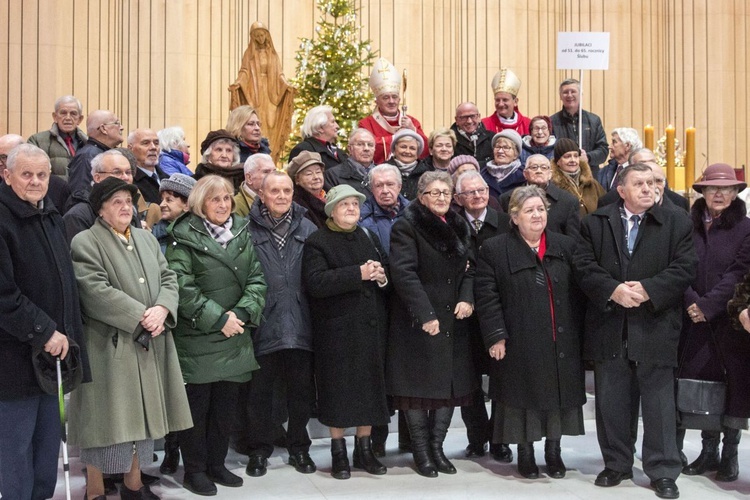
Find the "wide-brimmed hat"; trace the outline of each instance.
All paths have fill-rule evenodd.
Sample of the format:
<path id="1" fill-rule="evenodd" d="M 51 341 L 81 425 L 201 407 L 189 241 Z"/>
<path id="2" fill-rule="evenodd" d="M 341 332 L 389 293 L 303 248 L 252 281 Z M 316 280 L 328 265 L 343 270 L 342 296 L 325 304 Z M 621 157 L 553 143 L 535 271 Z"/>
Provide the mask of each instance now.
<path id="1" fill-rule="evenodd" d="M 320 165 L 324 170 L 325 166 L 319 153 L 305 150 L 303 150 L 293 159 L 291 161 L 287 168 L 287 173 L 294 181 L 297 174 L 298 174 L 305 169 L 313 165 Z"/>
<path id="2" fill-rule="evenodd" d="M 162 179 L 159 190 L 160 192 L 167 191 L 171 191 L 186 198 L 188 198 L 197 181 L 192 177 L 185 174 L 178 173 L 174 173 L 167 179 Z"/>
<path id="3" fill-rule="evenodd" d="M 722 163 L 716 163 L 707 167 L 699 181 L 694 183 L 692 187 L 697 192 L 702 193 L 703 188 L 709 186 L 724 187 L 728 186 L 737 187 L 739 192 L 743 190 L 748 186 L 745 182 L 738 181 L 736 177 L 735 171 L 730 165 Z"/>
<path id="4" fill-rule="evenodd" d="M 135 185 L 127 183 L 121 179 L 116 177 L 107 177 L 101 182 L 94 184 L 89 196 L 89 202 L 95 214 L 98 214 L 103 204 L 108 200 L 116 193 L 120 191 L 128 191 L 132 198 L 136 196 L 138 190 Z"/>
<path id="5" fill-rule="evenodd" d="M 406 137 L 412 138 L 416 140 L 418 147 L 418 151 L 417 155 L 421 156 L 425 146 L 423 138 L 417 133 L 409 129 L 404 128 L 399 130 L 393 135 L 390 149 L 392 154 L 395 152 L 395 147 L 397 143 L 402 139 Z"/>
<path id="6" fill-rule="evenodd" d="M 523 146 L 522 139 L 519 133 L 512 129 L 505 129 L 500 132 L 494 135 L 492 139 L 492 144 L 493 149 L 497 141 L 501 138 L 505 138 L 510 140 L 516 145 L 518 154 L 520 155 Z"/>
<path id="7" fill-rule="evenodd" d="M 218 140 L 227 140 L 232 142 L 236 142 L 236 137 L 234 136 L 228 131 L 224 129 L 218 129 L 220 130 L 211 131 L 207 134 L 206 138 L 201 142 L 200 151 L 201 154 L 204 154 L 206 150 L 210 147 L 212 143 Z"/>
<path id="8" fill-rule="evenodd" d="M 330 217 L 333 210 L 338 202 L 349 197 L 355 197 L 359 200 L 360 204 L 364 202 L 366 198 L 363 194 L 357 191 L 351 186 L 347 184 L 339 184 L 329 190 L 326 194 L 326 202 L 324 210 L 327 216 Z"/>

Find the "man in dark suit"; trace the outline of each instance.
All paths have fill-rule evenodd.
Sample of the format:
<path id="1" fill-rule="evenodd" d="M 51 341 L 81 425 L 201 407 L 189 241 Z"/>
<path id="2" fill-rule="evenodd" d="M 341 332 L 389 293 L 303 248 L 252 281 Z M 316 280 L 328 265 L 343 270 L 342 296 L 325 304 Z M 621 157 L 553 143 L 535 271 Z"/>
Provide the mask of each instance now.
<path id="1" fill-rule="evenodd" d="M 504 213 L 500 213 L 488 206 L 489 198 L 489 189 L 485 181 L 477 171 L 469 171 L 460 175 L 456 181 L 454 199 L 462 207 L 458 213 L 469 222 L 473 249 L 476 258 L 484 241 L 499 234 L 507 233 L 510 229 L 510 217 Z M 472 406 L 461 406 L 462 418 L 466 426 L 469 444 L 464 452 L 469 459 L 484 456 L 486 443 L 491 440 L 493 425 L 487 414 L 483 390 L 479 389 L 473 394 Z M 490 359 L 485 351 L 476 315 L 469 318 L 472 323 L 471 331 L 472 353 L 478 376 L 489 373 Z M 512 452 L 507 444 L 492 444 L 491 453 L 496 460 L 507 462 L 512 461 Z"/>
<path id="2" fill-rule="evenodd" d="M 657 197 L 657 203 L 669 207 L 678 207 L 684 210 L 686 213 L 689 212 L 689 201 L 684 197 L 669 189 L 663 170 L 656 161 L 655 155 L 650 149 L 644 148 L 640 148 L 633 151 L 629 157 L 628 164 L 642 163 L 650 167 L 654 173 L 655 177 L 655 188 L 660 193 Z M 620 197 L 616 189 L 612 189 L 598 200 L 598 208 L 620 201 Z"/>
<path id="3" fill-rule="evenodd" d="M 653 171 L 644 164 L 634 164 L 621 172 L 617 191 L 623 201 L 600 208 L 582 221 L 581 238 L 574 260 L 580 285 L 588 297 L 584 338 L 584 357 L 595 362 L 597 436 L 606 467 L 597 477 L 595 484 L 603 487 L 616 486 L 624 479 L 631 479 L 635 439 L 632 432 L 635 405 L 641 400 L 644 432 L 642 455 L 643 468 L 658 496 L 662 498 L 678 498 L 679 494 L 675 481 L 682 467 L 675 437 L 676 423 L 673 370 L 677 363 L 677 349 L 681 326 L 683 293 L 693 280 L 697 259 L 692 241 L 690 220 L 675 210 L 669 210 L 654 204 L 655 193 Z"/>
<path id="4" fill-rule="evenodd" d="M 148 203 L 154 203 L 158 204 L 162 201 L 159 189 L 161 180 L 168 177 L 158 166 L 159 155 L 160 151 L 158 137 L 155 131 L 148 129 L 135 129 L 127 137 L 128 147 L 133 153 L 136 159 L 137 165 L 133 182 L 138 188 L 144 200 Z"/>
<path id="5" fill-rule="evenodd" d="M 523 173 L 528 185 L 534 184 L 543 189 L 549 204 L 547 229 L 551 231 L 564 234 L 576 239 L 579 234 L 580 223 L 579 202 L 574 196 L 551 182 L 552 173 L 549 159 L 543 155 L 535 154 L 528 157 Z M 507 213 L 512 191 L 507 191 L 500 196 L 499 200 L 503 210 Z"/>

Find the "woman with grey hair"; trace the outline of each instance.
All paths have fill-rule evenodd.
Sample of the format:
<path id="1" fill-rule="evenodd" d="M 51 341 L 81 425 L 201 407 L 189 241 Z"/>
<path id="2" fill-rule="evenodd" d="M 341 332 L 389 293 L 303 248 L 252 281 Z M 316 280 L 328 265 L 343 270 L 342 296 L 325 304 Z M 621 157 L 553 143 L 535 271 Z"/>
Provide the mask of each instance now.
<path id="1" fill-rule="evenodd" d="M 304 119 L 301 130 L 303 140 L 292 149 L 289 156 L 290 162 L 303 151 L 315 152 L 320 155 L 326 169 L 336 166 L 345 162 L 348 157 L 344 151 L 337 146 L 339 127 L 332 112 L 333 107 L 325 105 L 320 105 L 309 110 Z"/>
<path id="2" fill-rule="evenodd" d="M 158 132 L 159 144 L 161 151 L 159 157 L 159 166 L 165 174 L 170 175 L 177 173 L 192 176 L 193 172 L 187 167 L 190 161 L 190 145 L 187 143 L 184 130 L 180 127 L 176 126 L 163 129 Z"/>
<path id="3" fill-rule="evenodd" d="M 523 172 L 524 167 L 519 159 L 522 151 L 522 138 L 515 130 L 507 129 L 496 134 L 492 139 L 493 155 L 493 160 L 489 162 L 481 169 L 481 173 L 488 185 L 491 197 L 497 197 L 525 183 Z"/>
<path id="4" fill-rule="evenodd" d="M 239 163 L 240 151 L 234 136 L 225 129 L 219 129 L 208 133 L 201 145 L 202 162 L 196 168 L 194 179 L 198 180 L 207 175 L 213 174 L 228 179 L 233 185 L 234 194 L 236 194 L 244 180 L 244 164 Z"/>
<path id="5" fill-rule="evenodd" d="M 419 193 L 418 184 L 420 177 L 426 172 L 434 170 L 428 163 L 419 160 L 425 147 L 424 141 L 418 133 L 408 129 L 401 129 L 393 135 L 390 150 L 391 156 L 386 163 L 394 165 L 400 170 L 402 178 L 402 187 L 401 194 L 406 198 L 411 201 L 415 199 Z"/>
<path id="6" fill-rule="evenodd" d="M 572 261 L 575 242 L 571 237 L 546 230 L 548 204 L 545 193 L 541 188 L 532 185 L 515 188 L 510 200 L 511 231 L 485 241 L 480 250 L 474 286 L 477 312 L 485 346 L 494 361 L 490 373 L 490 396 L 496 403 L 493 438 L 495 443 L 518 443 L 518 471 L 524 478 L 533 479 L 540 477 L 535 460 L 533 442 L 545 438 L 545 457 L 548 475 L 553 478 L 563 478 L 567 470 L 561 458 L 560 439 L 562 435 L 580 435 L 584 433 L 582 406 L 586 401 L 584 389 L 584 373 L 581 357 L 582 297 L 574 279 Z"/>
<path id="7" fill-rule="evenodd" d="M 453 474 L 457 471 L 443 453 L 443 445 L 455 406 L 470 405 L 472 394 L 479 386 L 472 360 L 468 317 L 473 314 L 473 292 L 474 260 L 472 256 L 470 230 L 466 220 L 450 209 L 453 185 L 448 172 L 432 171 L 422 174 L 417 186 L 419 196 L 406 209 L 403 216 L 394 224 L 391 236 L 390 258 L 393 284 L 399 299 L 392 302 L 388 343 L 386 381 L 395 409 L 404 412 L 410 433 L 413 456 L 418 474 L 427 477 L 437 477 L 439 472 Z"/>

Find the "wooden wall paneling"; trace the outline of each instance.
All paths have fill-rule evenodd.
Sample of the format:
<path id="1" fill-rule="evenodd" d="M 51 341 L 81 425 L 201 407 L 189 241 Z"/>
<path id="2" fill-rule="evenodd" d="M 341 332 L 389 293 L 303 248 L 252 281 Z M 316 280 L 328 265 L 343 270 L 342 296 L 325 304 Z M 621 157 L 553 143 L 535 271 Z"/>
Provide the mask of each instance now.
<path id="1" fill-rule="evenodd" d="M 22 130 L 21 110 L 24 90 L 22 84 L 23 74 L 26 69 L 23 64 L 22 47 L 23 19 L 29 15 L 24 12 L 23 4 L 19 2 L 10 2 L 9 9 L 9 19 L 14 20 L 8 24 L 8 98 L 7 107 L 9 132 L 21 134 Z"/>
<path id="2" fill-rule="evenodd" d="M 594 70 L 585 72 L 586 84 L 589 92 L 583 107 L 601 116 L 608 142 L 613 128 L 633 126 L 632 109 L 632 87 L 638 84 L 631 71 L 634 50 L 629 19 L 630 15 L 630 5 L 623 3 L 608 3 L 604 9 L 592 13 L 592 31 L 601 31 L 605 29 L 610 32 L 610 53 L 608 70 Z M 594 6 L 601 7 L 598 2 L 592 2 Z"/>
<path id="3" fill-rule="evenodd" d="M 526 29 L 528 34 L 527 41 L 522 49 L 518 49 L 526 59 L 526 75 L 522 83 L 522 87 L 518 97 L 519 99 L 519 108 L 523 114 L 530 118 L 534 116 L 536 112 L 540 98 L 539 79 L 539 75 L 542 63 L 542 48 L 543 40 L 541 36 L 540 23 L 540 0 L 528 0 L 528 12 L 526 20 Z"/>
<path id="4" fill-rule="evenodd" d="M 535 114 L 550 115 L 556 112 L 559 105 L 558 84 L 556 66 L 557 35 L 556 24 L 556 17 L 554 13 L 555 0 L 540 0 L 540 20 L 539 25 L 540 47 L 540 69 L 537 83 L 539 99 L 536 104 Z"/>
<path id="5" fill-rule="evenodd" d="M 26 1 L 23 6 L 23 19 L 21 55 L 23 68 L 22 72 L 20 109 L 21 115 L 20 129 L 23 136 L 27 137 L 38 131 L 38 118 L 37 113 L 39 86 L 39 20 L 38 1 Z"/>
<path id="6" fill-rule="evenodd" d="M 195 19 L 195 2 L 167 2 L 164 6 L 163 33 L 165 71 L 164 72 L 164 122 L 162 127 L 181 126 L 185 132 L 187 141 L 192 147 L 191 152 L 193 156 L 190 166 L 195 167 L 199 153 L 196 125 L 196 117 L 197 107 L 196 103 L 197 89 L 195 75 L 197 71 L 196 61 L 197 57 L 197 35 L 195 27 L 188 22 Z"/>
<path id="7" fill-rule="evenodd" d="M 147 128 L 151 126 L 150 120 L 154 93 L 164 80 L 160 82 L 153 73 L 152 58 L 152 44 L 157 45 L 160 41 L 153 38 L 152 24 L 154 20 L 151 15 L 151 5 L 154 0 L 140 0 L 132 20 L 137 22 L 137 28 L 138 38 L 132 46 L 134 54 L 130 53 L 131 59 L 136 68 L 137 77 L 134 81 L 135 92 L 130 94 L 135 99 L 136 121 L 130 124 L 131 130 L 138 128 Z"/>
<path id="8" fill-rule="evenodd" d="M 645 46 L 644 39 L 647 34 L 643 29 L 645 16 L 641 0 L 635 0 L 630 4 L 628 15 L 631 25 L 628 67 L 624 69 L 630 81 L 630 104 L 629 108 L 630 120 L 627 125 L 636 129 L 642 142 L 644 121 L 643 113 L 644 85 L 644 75 L 642 61 Z M 603 28 L 605 32 L 608 27 Z"/>
<path id="9" fill-rule="evenodd" d="M 139 46 L 141 38 L 147 38 L 147 33 L 143 33 L 144 27 L 140 26 L 140 10 L 141 6 L 139 0 L 124 0 L 123 5 L 123 12 L 122 25 L 128 33 L 123 33 L 125 37 L 122 47 L 122 55 L 124 63 L 122 76 L 125 87 L 122 98 L 122 115 L 125 138 L 127 143 L 127 136 L 133 130 L 139 127 L 141 110 L 140 105 L 141 94 L 145 100 L 149 94 L 149 89 L 139 89 L 143 85 L 149 85 L 148 79 L 141 78 L 142 73 L 139 61 Z"/>
<path id="10" fill-rule="evenodd" d="M 488 1 L 486 14 L 487 18 L 487 30 L 485 35 L 487 51 L 486 64 L 486 72 L 484 75 L 484 81 L 479 77 L 478 88 L 477 105 L 482 117 L 490 116 L 494 111 L 494 97 L 491 86 L 491 82 L 496 72 L 500 70 L 501 66 L 502 56 L 501 32 L 506 23 L 512 23 L 512 18 L 506 11 L 503 0 L 498 1 Z"/>
<path id="11" fill-rule="evenodd" d="M 211 71 L 211 13 L 210 4 L 201 0 L 196 0 L 196 18 L 195 27 L 197 35 L 196 40 L 196 47 L 197 51 L 195 60 L 196 70 L 197 100 L 196 119 L 197 145 L 204 139 L 206 135 L 212 128 L 210 104 L 211 105 L 210 91 Z"/>
<path id="12" fill-rule="evenodd" d="M 6 28 L 0 37 L 0 72 L 6 75 L 6 78 L 0 78 L 0 133 L 6 133 L 10 130 L 8 125 L 9 115 L 10 85 L 9 86 L 10 74 L 10 30 Z M 0 26 L 10 26 L 11 22 L 11 9 L 10 2 L 6 2 L 0 5 Z"/>
<path id="13" fill-rule="evenodd" d="M 72 69 L 69 64 L 71 56 L 71 42 L 70 38 L 72 21 L 71 0 L 62 0 L 60 11 L 56 14 L 52 0 L 39 0 L 38 31 L 38 56 L 39 80 L 37 95 L 37 131 L 48 129 L 52 123 L 51 114 L 54 109 L 54 101 L 58 97 L 72 92 Z"/>
<path id="14" fill-rule="evenodd" d="M 747 50 L 736 50 L 732 66 L 734 70 L 734 80 L 733 84 L 736 90 L 735 99 L 736 103 L 735 110 L 732 114 L 733 128 L 735 132 L 735 140 L 733 141 L 735 162 L 734 166 L 738 168 L 748 164 L 748 141 L 749 137 L 747 120 L 748 114 L 748 83 Z M 748 37 L 748 6 L 743 0 L 735 0 L 733 6 L 734 15 L 733 17 L 735 38 L 732 43 L 735 48 L 747 47 L 750 41 Z"/>
<path id="15" fill-rule="evenodd" d="M 408 50 L 410 41 L 403 32 L 397 32 L 394 25 L 394 0 L 380 0 L 379 5 L 377 40 L 378 47 L 380 51 L 380 56 L 385 58 L 395 65 L 398 70 L 401 71 L 399 64 L 401 62 L 396 60 L 396 48 L 399 41 L 403 49 Z"/>
<path id="16" fill-rule="evenodd" d="M 708 114 L 709 134 L 712 149 L 718 149 L 718 161 L 731 163 L 735 153 L 736 131 L 733 121 L 733 117 L 737 111 L 736 92 L 734 73 L 735 69 L 729 62 L 735 60 L 737 48 L 735 38 L 732 2 L 713 2 L 707 18 L 708 42 L 708 54 L 709 98 L 711 102 L 711 109 Z"/>
<path id="17" fill-rule="evenodd" d="M 442 126 L 442 117 L 445 110 L 445 98 L 435 98 L 431 99 L 425 89 L 431 88 L 433 96 L 449 96 L 450 73 L 445 71 L 449 61 L 448 52 L 450 32 L 444 28 L 444 19 L 435 13 L 433 6 L 427 5 L 420 13 L 419 20 L 422 37 L 421 43 L 423 48 L 421 61 L 412 60 L 410 67 L 416 69 L 408 74 L 408 88 L 406 94 L 409 115 L 417 107 L 422 110 L 420 115 L 415 115 L 423 127 L 427 127 L 427 122 L 433 124 L 433 128 Z M 415 97 L 419 99 L 418 107 L 416 101 Z M 421 79 L 421 86 L 417 81 Z M 425 129 L 429 136 L 429 131 Z"/>
<path id="18" fill-rule="evenodd" d="M 148 126 L 156 131 L 164 128 L 166 121 L 166 88 L 165 84 L 166 72 L 166 42 L 165 38 L 166 10 L 166 0 L 150 0 L 150 44 L 144 47 L 144 52 L 147 52 L 149 61 L 149 78 L 152 88 L 150 98 L 148 118 Z"/>
<path id="19" fill-rule="evenodd" d="M 227 111 L 225 109 L 223 96 L 219 89 L 224 81 L 224 74 L 222 70 L 223 59 L 222 54 L 222 48 L 223 28 L 222 21 L 224 13 L 223 2 L 219 1 L 212 1 L 210 4 L 210 36 L 208 45 L 210 66 L 209 75 L 210 75 L 207 99 L 210 101 L 209 109 L 210 131 L 225 127 L 226 115 Z"/>
<path id="20" fill-rule="evenodd" d="M 474 17 L 470 20 L 468 29 L 472 34 L 474 41 L 474 52 L 471 59 L 466 63 L 464 71 L 473 75 L 473 83 L 459 97 L 456 105 L 464 101 L 474 101 L 479 107 L 481 99 L 485 99 L 489 91 L 488 66 L 487 61 L 491 49 L 488 43 L 489 35 L 488 26 L 495 26 L 495 19 L 490 20 L 488 13 L 489 8 L 489 0 L 475 0 L 476 7 Z M 484 114 L 485 106 L 481 106 L 479 111 Z"/>
<path id="21" fill-rule="evenodd" d="M 71 42 L 71 59 L 61 62 L 68 67 L 71 74 L 72 81 L 71 93 L 81 100 L 85 116 L 93 109 L 90 97 L 88 77 L 88 69 L 90 61 L 90 56 L 88 52 L 89 40 L 89 20 L 87 15 L 88 5 L 87 0 L 72 0 L 70 3 L 71 21 L 65 28 L 70 30 Z M 85 132 L 85 118 L 82 127 Z M 58 3 L 54 2 L 57 10 Z"/>
<path id="22" fill-rule="evenodd" d="M 711 152 L 709 142 L 708 104 L 715 96 L 710 95 L 708 66 L 706 58 L 710 57 L 707 38 L 709 34 L 707 30 L 707 8 L 708 4 L 706 0 L 692 0 L 693 23 L 692 28 L 693 66 L 690 73 L 694 84 L 693 92 L 694 96 L 694 119 L 697 130 L 696 145 L 696 172 L 700 171 L 700 167 L 706 159 L 711 160 Z M 704 97 L 698 100 L 698 96 Z"/>

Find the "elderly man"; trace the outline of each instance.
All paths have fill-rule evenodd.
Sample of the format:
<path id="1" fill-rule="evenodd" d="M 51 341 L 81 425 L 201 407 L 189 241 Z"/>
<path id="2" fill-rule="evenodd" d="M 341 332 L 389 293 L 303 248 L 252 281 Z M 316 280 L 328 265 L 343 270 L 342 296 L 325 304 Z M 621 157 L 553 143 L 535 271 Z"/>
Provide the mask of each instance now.
<path id="1" fill-rule="evenodd" d="M 375 96 L 375 109 L 371 115 L 360 120 L 359 127 L 369 130 L 375 137 L 375 144 L 374 164 L 380 164 L 386 161 L 390 155 L 392 138 L 397 131 L 407 129 L 417 133 L 421 136 L 425 145 L 428 141 L 419 121 L 414 117 L 406 114 L 406 109 L 400 109 L 401 99 L 401 77 L 395 67 L 387 59 L 381 58 L 375 64 L 369 80 L 369 84 Z M 420 158 L 426 158 L 430 152 L 425 149 Z"/>
<path id="2" fill-rule="evenodd" d="M 575 238 L 579 236 L 580 222 L 579 203 L 575 196 L 560 188 L 551 181 L 552 176 L 550 162 L 544 155 L 536 154 L 528 157 L 523 173 L 527 185 L 535 184 L 545 191 L 549 207 L 546 226 L 548 230 L 564 234 Z M 501 194 L 500 201 L 503 210 L 507 213 L 512 190 Z"/>
<path id="3" fill-rule="evenodd" d="M 654 204 L 654 176 L 650 168 L 642 164 L 634 164 L 621 172 L 617 191 L 623 201 L 602 207 L 583 220 L 580 243 L 574 257 L 577 278 L 588 299 L 584 332 L 584 359 L 593 360 L 595 366 L 597 435 L 606 468 L 596 477 L 595 485 L 609 488 L 633 477 L 634 448 L 633 421 L 637 414 L 635 408 L 640 398 L 644 431 L 642 457 L 643 469 L 660 498 L 678 498 L 679 494 L 675 481 L 682 467 L 676 440 L 676 415 L 674 395 L 674 369 L 677 365 L 677 351 L 683 311 L 683 294 L 694 278 L 697 259 L 692 240 L 690 220 L 675 210 L 669 210 Z"/>
<path id="4" fill-rule="evenodd" d="M 668 208 L 679 207 L 686 213 L 690 211 L 689 201 L 684 197 L 669 189 L 664 171 L 662 167 L 658 165 L 655 156 L 651 150 L 646 148 L 639 148 L 631 152 L 627 164 L 641 163 L 650 167 L 654 173 L 655 189 L 657 190 L 656 203 L 664 206 Z M 598 200 L 598 208 L 619 201 L 620 197 L 615 188 L 607 193 Z"/>
<path id="5" fill-rule="evenodd" d="M 304 119 L 301 130 L 303 140 L 292 149 L 289 156 L 290 162 L 303 151 L 311 151 L 320 155 L 326 169 L 332 168 L 346 161 L 347 157 L 346 153 L 336 145 L 339 127 L 332 113 L 332 107 L 325 105 L 321 105 L 310 109 Z"/>
<path id="6" fill-rule="evenodd" d="M 104 110 L 97 110 L 90 113 L 87 119 L 87 129 L 88 139 L 85 145 L 78 150 L 69 165 L 69 185 L 72 193 L 82 192 L 89 193 L 92 185 L 91 160 L 97 155 L 105 151 L 118 146 L 123 140 L 123 128 L 119 119 L 114 113 Z"/>
<path id="7" fill-rule="evenodd" d="M 82 347 L 81 358 L 85 381 L 91 379 L 83 346 L 81 315 L 77 288 L 68 246 L 62 228 L 62 220 L 46 196 L 51 172 L 50 160 L 41 149 L 29 144 L 21 144 L 8 153 L 6 176 L 0 190 L 0 287 L 0 315 L 3 319 L 0 328 L 0 483 L 0 497 L 10 499 L 41 499 L 54 497 L 61 435 L 57 393 L 46 394 L 37 381 L 31 358 L 43 351 L 55 358 L 65 359 L 73 342 Z"/>
<path id="8" fill-rule="evenodd" d="M 161 180 L 169 177 L 158 166 L 159 155 L 160 151 L 159 143 L 159 139 L 155 131 L 148 129 L 135 129 L 129 134 L 127 139 L 128 147 L 133 153 L 136 158 L 137 166 L 133 183 L 137 186 L 145 202 L 160 204 L 161 198 L 159 189 Z"/>
<path id="9" fill-rule="evenodd" d="M 459 212 L 469 223 L 472 229 L 471 236 L 476 257 L 484 241 L 492 237 L 509 231 L 510 217 L 504 213 L 499 213 L 488 205 L 489 199 L 489 189 L 481 174 L 475 171 L 469 171 L 457 177 L 454 198 L 461 208 Z M 465 424 L 469 443 L 465 451 L 466 458 L 480 457 L 485 455 L 487 443 L 491 440 L 493 426 L 487 414 L 483 391 L 479 389 L 474 393 L 471 406 L 461 406 L 462 418 Z M 490 369 L 489 358 L 486 353 L 475 314 L 468 320 L 472 322 L 471 333 L 472 354 L 477 371 L 477 375 L 481 380 L 482 374 L 488 374 Z M 512 452 L 507 444 L 493 444 L 491 446 L 491 453 L 497 460 L 508 462 L 512 460 Z"/>
<path id="10" fill-rule="evenodd" d="M 87 142 L 87 136 L 78 127 L 83 119 L 82 103 L 75 97 L 70 94 L 59 98 L 55 101 L 52 115 L 53 123 L 49 130 L 39 132 L 29 137 L 28 142 L 41 148 L 50 158 L 53 174 L 68 178 L 68 165 L 75 154 Z"/>
<path id="11" fill-rule="evenodd" d="M 269 173 L 273 172 L 276 168 L 272 158 L 269 154 L 261 153 L 257 153 L 248 157 L 244 164 L 244 174 L 245 178 L 234 198 L 235 202 L 235 213 L 242 217 L 247 217 L 260 189 L 262 182 Z"/>
<path id="12" fill-rule="evenodd" d="M 609 150 L 605 132 L 600 118 L 596 115 L 587 111 L 580 109 L 580 82 L 575 79 L 566 79 L 559 85 L 559 95 L 562 102 L 562 109 L 551 116 L 556 139 L 568 138 L 578 143 L 579 139 L 579 112 L 582 113 L 582 144 L 578 144 L 581 150 L 581 158 L 588 163 L 595 177 L 598 173 L 599 167 L 607 158 Z"/>
<path id="13" fill-rule="evenodd" d="M 349 135 L 348 147 L 349 157 L 344 163 L 326 170 L 324 174 L 326 190 L 340 184 L 347 184 L 368 197 L 372 194 L 369 185 L 368 176 L 370 169 L 374 166 L 375 140 L 373 135 L 369 130 L 362 128 L 357 128 Z"/>
<path id="14" fill-rule="evenodd" d="M 302 290 L 301 273 L 303 246 L 307 237 L 318 228 L 304 216 L 305 209 L 292 201 L 293 185 L 291 178 L 283 171 L 271 171 L 262 181 L 258 197 L 250 209 L 249 224 L 257 257 L 262 266 L 268 287 L 267 296 L 275 299 L 267 301 L 262 322 L 252 335 L 256 358 L 263 368 L 255 373 L 252 380 L 243 388 L 244 398 L 241 408 L 246 417 L 238 443 L 249 456 L 246 472 L 249 476 L 258 477 L 266 473 L 267 461 L 274 449 L 274 437 L 278 424 L 273 417 L 275 388 L 280 382 L 283 386 L 283 405 L 289 416 L 286 439 L 291 464 L 301 473 L 315 472 L 316 467 L 309 455 L 311 442 L 306 427 L 310 417 L 314 398 L 313 371 L 313 343 L 308 303 Z"/>
<path id="15" fill-rule="evenodd" d="M 607 192 L 616 188 L 617 184 L 617 178 L 622 169 L 628 166 L 628 159 L 631 153 L 643 147 L 636 130 L 632 128 L 617 128 L 612 131 L 611 136 L 612 141 L 609 147 L 610 156 L 610 160 L 605 166 L 600 169 L 597 179 Z"/>
<path id="16" fill-rule="evenodd" d="M 494 95 L 495 113 L 483 119 L 482 122 L 485 128 L 493 134 L 500 132 L 506 129 L 510 129 L 515 130 L 520 136 L 529 135 L 530 119 L 522 115 L 518 109 L 518 102 L 517 95 L 521 86 L 521 81 L 509 68 L 503 68 L 494 75 L 491 85 Z"/>
<path id="17" fill-rule="evenodd" d="M 461 155 L 468 155 L 474 157 L 478 162 L 481 167 L 493 158 L 493 152 L 491 142 L 494 134 L 486 129 L 480 118 L 479 110 L 475 104 L 471 102 L 464 102 L 457 106 L 455 114 L 455 121 L 451 128 L 456 135 L 457 142 L 454 148 L 454 157 Z"/>

